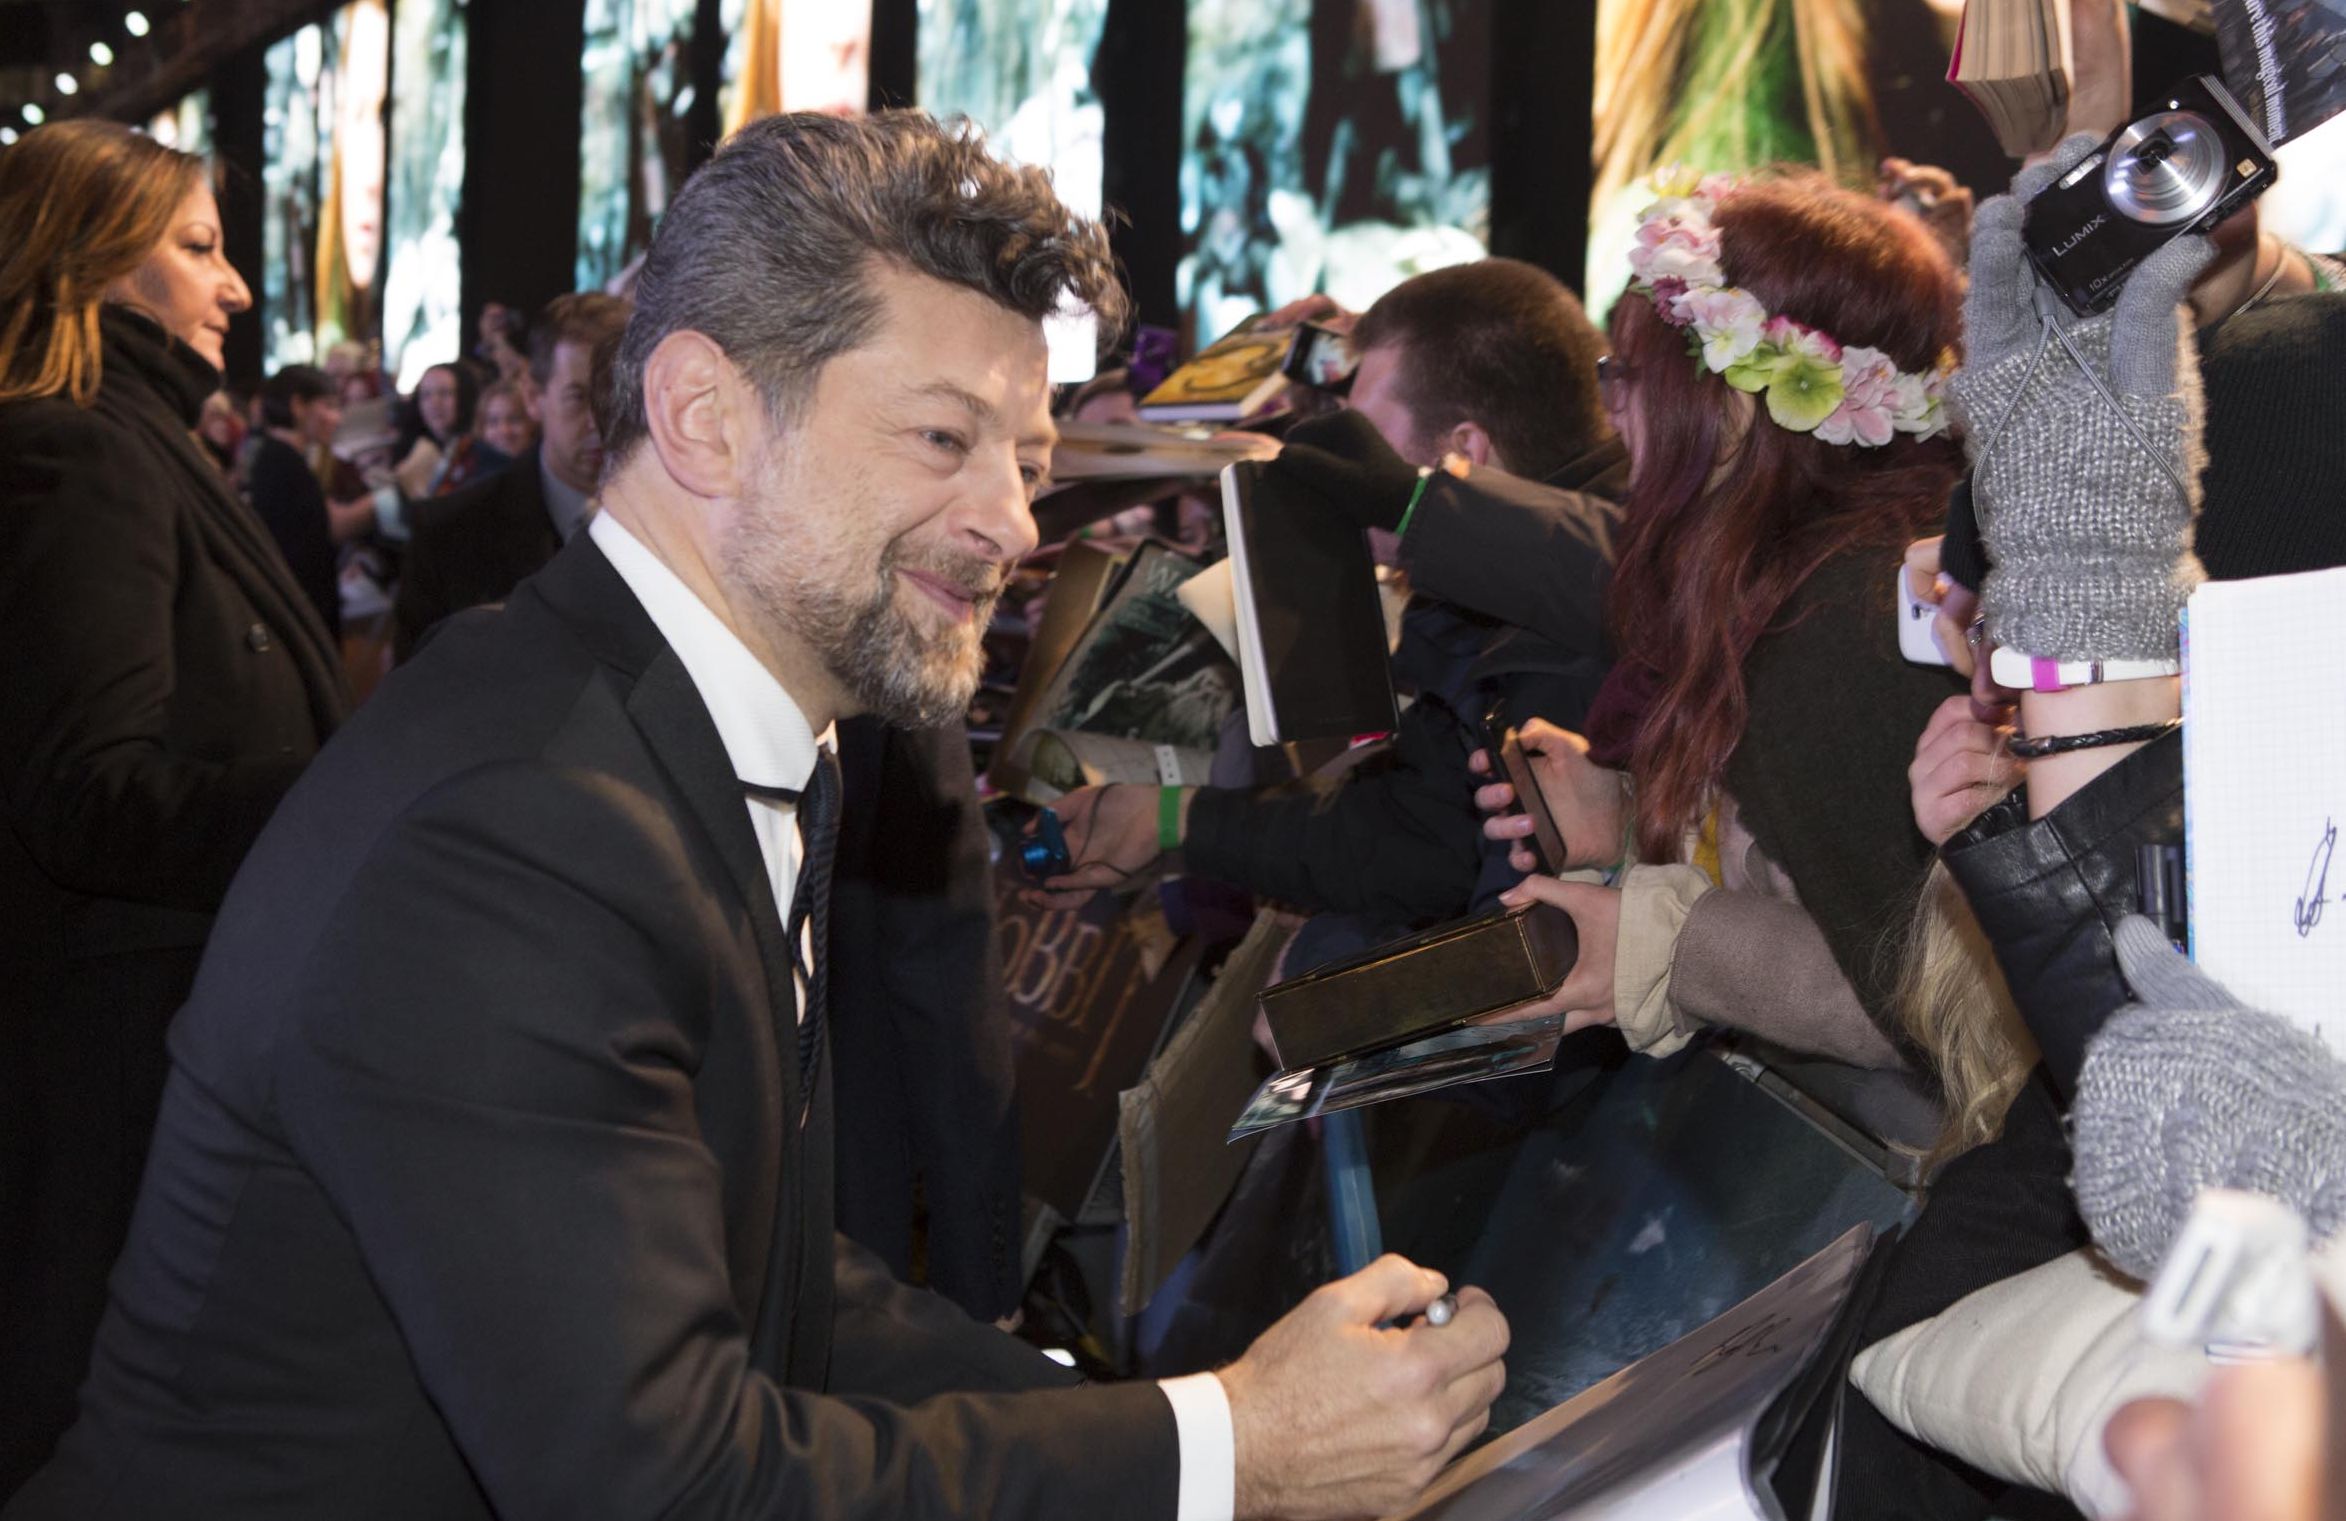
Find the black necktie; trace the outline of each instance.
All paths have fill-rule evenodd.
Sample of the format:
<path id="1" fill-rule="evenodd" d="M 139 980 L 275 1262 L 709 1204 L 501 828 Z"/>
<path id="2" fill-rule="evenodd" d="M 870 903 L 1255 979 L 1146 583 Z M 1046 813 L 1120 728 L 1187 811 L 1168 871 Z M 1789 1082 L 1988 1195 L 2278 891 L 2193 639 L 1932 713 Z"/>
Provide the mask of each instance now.
<path id="1" fill-rule="evenodd" d="M 794 961 L 804 955 L 809 963 L 798 967 L 806 983 L 806 1004 L 796 1030 L 801 1094 L 810 1104 L 821 1055 L 827 1008 L 828 932 L 831 882 L 840 811 L 841 780 L 837 759 L 828 747 L 819 747 L 815 766 L 804 792 L 797 799 L 797 817 L 802 838 L 803 856 L 785 929 Z M 777 796 L 781 789 L 752 789 L 764 796 Z"/>

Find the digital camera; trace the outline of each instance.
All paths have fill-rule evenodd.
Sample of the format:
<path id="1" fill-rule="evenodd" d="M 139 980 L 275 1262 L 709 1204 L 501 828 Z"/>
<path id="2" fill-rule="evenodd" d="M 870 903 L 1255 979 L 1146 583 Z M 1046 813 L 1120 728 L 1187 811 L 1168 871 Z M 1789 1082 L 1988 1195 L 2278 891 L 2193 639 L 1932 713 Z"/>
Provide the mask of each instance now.
<path id="1" fill-rule="evenodd" d="M 2185 80 L 2162 105 L 2125 126 L 2027 204 L 2023 239 L 2038 274 L 2080 315 L 2109 308 L 2140 261 L 2178 236 L 2208 230 L 2261 194 L 2278 176 L 2272 150 L 2218 78 L 2204 75 Z"/>

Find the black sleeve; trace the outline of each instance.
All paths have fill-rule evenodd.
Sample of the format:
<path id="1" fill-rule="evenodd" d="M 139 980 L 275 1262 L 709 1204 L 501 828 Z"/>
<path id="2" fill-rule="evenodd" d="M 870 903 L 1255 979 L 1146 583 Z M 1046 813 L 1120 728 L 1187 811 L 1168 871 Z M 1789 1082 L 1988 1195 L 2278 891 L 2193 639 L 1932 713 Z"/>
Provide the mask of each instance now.
<path id="1" fill-rule="evenodd" d="M 453 556 L 451 545 L 456 533 L 452 515 L 444 508 L 449 497 L 411 503 L 412 522 L 409 542 L 401 564 L 400 579 L 394 595 L 392 641 L 395 664 L 411 658 L 424 634 L 458 607 L 448 575 Z"/>
<path id="2" fill-rule="evenodd" d="M 0 709 L 0 763 L 12 825 L 46 876 L 71 891 L 199 910 L 215 909 L 244 854 L 303 768 L 302 759 L 209 759 L 173 748 L 167 725 L 177 679 L 173 609 L 184 567 L 171 501 L 158 482 L 139 478 L 112 426 L 66 405 L 42 409 L 42 426 L 13 428 L 0 446 L 0 624 L 12 649 Z"/>
<path id="3" fill-rule="evenodd" d="M 380 835 L 285 994 L 306 1011 L 275 1057 L 274 1103 L 287 1138 L 352 1235 L 433 1403 L 499 1516 L 886 1517 L 1172 1516 L 1180 1463 L 1171 1406 L 1152 1385 L 936 1396 L 914 1407 L 780 1386 L 754 1367 L 730 1282 L 722 1163 L 704 1141 L 694 1095 L 712 967 L 733 950 L 686 885 L 700 879 L 666 815 L 606 779 L 521 761 L 485 767 L 442 784 Z M 878 1298 L 851 1265 L 856 1309 L 918 1328 L 943 1309 Z M 851 1324 L 848 1362 L 865 1348 Z"/>
<path id="4" fill-rule="evenodd" d="M 1603 600 L 1610 576 L 1620 509 L 1604 499 L 1524 480 L 1494 470 L 1477 469 L 1463 480 L 1437 471 L 1404 528 L 1401 553 L 1415 591 L 1536 633 L 1566 651 L 1595 654 L 1604 650 Z"/>
<path id="5" fill-rule="evenodd" d="M 1933 1180 L 1922 1212 L 1895 1246 L 1877 1298 L 1869 1308 L 1858 1344 L 1864 1347 L 1944 1311 L 1963 1297 L 2090 1243 L 2067 1184 L 2071 1158 L 2057 1102 L 2040 1067 L 2017 1096 L 1998 1137 L 1950 1161 Z M 1918 1521 L 1983 1521 L 1992 1517 L 2073 1516 L 2075 1511 L 2032 1490 L 1996 1479 L 1898 1432 L 1860 1393 L 1848 1397 L 1837 1516 L 1914 1518 Z"/>
<path id="6" fill-rule="evenodd" d="M 2029 820 L 2024 792 L 2017 791 L 1946 842 L 1940 853 L 1985 931 L 2020 1012 L 2037 1040 L 2053 1088 L 2064 1106 L 2073 1092 L 2088 1044 L 2103 1022 L 2131 996 L 2117 967 L 2113 937 L 2116 921 L 2138 910 L 2138 847 L 2181 842 L 2183 741 L 2177 732 L 2129 754 L 2042 818 Z"/>
<path id="7" fill-rule="evenodd" d="M 1182 855 L 1185 870 L 1246 888 L 1259 896 L 1319 911 L 1362 913 L 1392 924 L 1453 917 L 1466 911 L 1482 869 L 1481 819 L 1472 802 L 1473 783 L 1456 720 L 1436 701 L 1422 698 L 1403 714 L 1390 756 L 1364 763 L 1330 791 L 1202 789 L 1191 804 Z"/>
<path id="8" fill-rule="evenodd" d="M 290 448 L 272 444 L 257 451 L 247 485 L 254 509 L 298 575 L 308 568 L 300 562 L 314 538 L 327 534 L 327 502 L 322 487 L 306 463 Z"/>
<path id="9" fill-rule="evenodd" d="M 836 1296 L 829 1391 L 835 1394 L 870 1396 L 909 1406 L 946 1393 L 1000 1393 L 1076 1387 L 1079 1377 L 1018 1339 L 974 1319 L 940 1294 L 902 1284 L 867 1250 L 843 1236 L 836 1238 L 835 1271 Z"/>

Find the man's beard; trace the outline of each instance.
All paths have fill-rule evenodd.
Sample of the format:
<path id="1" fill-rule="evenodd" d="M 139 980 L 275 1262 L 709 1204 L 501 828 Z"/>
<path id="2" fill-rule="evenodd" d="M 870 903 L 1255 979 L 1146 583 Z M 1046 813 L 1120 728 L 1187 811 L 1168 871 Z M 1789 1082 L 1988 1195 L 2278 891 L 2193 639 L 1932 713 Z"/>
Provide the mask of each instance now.
<path id="1" fill-rule="evenodd" d="M 981 559 L 918 554 L 896 539 L 881 549 L 872 579 L 857 590 L 852 569 L 833 583 L 821 578 L 821 561 L 768 514 L 751 510 L 737 517 L 723 549 L 728 577 L 750 595 L 761 621 L 788 632 L 819 657 L 859 710 L 908 730 L 941 727 L 964 716 L 983 669 L 982 637 L 1001 589 L 1001 572 Z M 900 568 L 915 570 L 972 596 L 973 615 L 931 633 L 897 605 Z"/>

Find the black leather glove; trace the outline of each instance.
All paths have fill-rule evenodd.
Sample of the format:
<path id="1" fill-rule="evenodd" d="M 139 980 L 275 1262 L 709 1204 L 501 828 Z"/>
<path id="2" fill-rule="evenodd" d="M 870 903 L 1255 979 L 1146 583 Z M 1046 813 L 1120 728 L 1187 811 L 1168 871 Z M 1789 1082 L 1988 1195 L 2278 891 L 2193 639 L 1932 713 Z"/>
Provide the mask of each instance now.
<path id="1" fill-rule="evenodd" d="M 1307 489 L 1364 529 L 1397 529 L 1419 482 L 1419 470 L 1393 450 L 1375 426 L 1361 413 L 1348 409 L 1297 424 L 1286 436 L 1280 455 L 1265 466 L 1266 473 Z"/>

